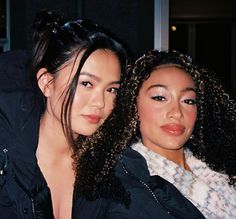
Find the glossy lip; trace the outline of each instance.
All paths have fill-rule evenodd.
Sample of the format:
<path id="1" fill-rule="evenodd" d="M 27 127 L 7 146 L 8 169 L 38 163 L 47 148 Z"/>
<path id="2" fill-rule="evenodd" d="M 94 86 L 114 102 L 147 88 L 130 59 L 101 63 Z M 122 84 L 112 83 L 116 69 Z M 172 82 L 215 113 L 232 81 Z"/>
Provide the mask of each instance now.
<path id="1" fill-rule="evenodd" d="M 88 114 L 90 115 L 83 115 L 84 118 L 90 123 L 94 124 L 98 124 L 100 122 L 101 118 L 101 116 L 93 114 Z"/>
<path id="2" fill-rule="evenodd" d="M 167 124 L 160 127 L 164 132 L 165 132 L 171 135 L 178 136 L 182 135 L 184 132 L 185 131 L 185 127 L 183 125 L 177 124 Z"/>

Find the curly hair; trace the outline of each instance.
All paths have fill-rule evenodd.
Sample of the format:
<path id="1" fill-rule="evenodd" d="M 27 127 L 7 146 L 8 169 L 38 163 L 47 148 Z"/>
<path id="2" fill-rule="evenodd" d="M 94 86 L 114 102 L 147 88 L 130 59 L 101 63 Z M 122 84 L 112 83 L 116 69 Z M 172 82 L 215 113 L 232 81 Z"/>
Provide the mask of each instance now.
<path id="1" fill-rule="evenodd" d="M 186 71 L 192 78 L 196 86 L 197 100 L 197 120 L 193 132 L 193 137 L 188 140 L 184 146 L 184 147 L 189 148 L 193 155 L 207 164 L 212 170 L 222 173 L 227 174 L 229 179 L 229 184 L 235 186 L 236 178 L 236 105 L 234 100 L 229 97 L 222 87 L 219 80 L 215 77 L 215 73 L 201 66 L 192 63 L 191 58 L 176 51 L 160 51 L 154 50 L 146 53 L 136 61 L 132 67 L 131 67 L 133 75 L 133 83 L 137 83 L 133 92 L 136 98 L 143 83 L 158 66 L 167 65 L 173 65 Z M 141 138 L 137 122 L 136 132 L 130 140 L 130 144 L 136 142 Z M 133 104 L 133 111 L 136 111 L 136 100 L 129 104 Z"/>
<path id="2" fill-rule="evenodd" d="M 235 186 L 236 156 L 235 150 L 236 136 L 236 109 L 235 102 L 229 98 L 222 88 L 219 82 L 215 77 L 213 72 L 193 64 L 189 57 L 174 51 L 158 51 L 154 50 L 146 53 L 128 66 L 128 76 L 122 85 L 116 101 L 116 106 L 111 115 L 94 135 L 85 139 L 81 138 L 77 141 L 78 148 L 74 155 L 76 174 L 76 186 L 78 194 L 84 195 L 88 198 L 94 199 L 99 196 L 110 196 L 127 204 L 129 203 L 129 195 L 122 186 L 119 180 L 115 175 L 115 165 L 121 153 L 124 149 L 140 139 L 140 135 L 136 101 L 140 89 L 143 83 L 157 66 L 171 64 L 183 69 L 190 74 L 194 81 L 196 86 L 197 100 L 198 116 L 193 133 L 195 138 L 189 140 L 185 146 L 191 150 L 194 156 L 207 163 L 213 170 L 227 174 L 229 177 L 229 183 Z"/>
<path id="3" fill-rule="evenodd" d="M 114 109 L 110 116 L 106 119 L 104 123 L 93 135 L 88 137 L 80 136 L 77 142 L 77 149 L 74 153 L 73 157 L 74 161 L 74 167 L 76 174 L 75 186 L 77 194 L 85 197 L 91 200 L 95 199 L 98 197 L 111 197 L 116 200 L 122 201 L 126 205 L 128 205 L 130 199 L 128 194 L 124 189 L 119 180 L 114 173 L 114 168 L 118 158 L 122 151 L 124 149 L 135 132 L 134 127 L 136 127 L 137 119 L 134 114 L 127 117 L 127 112 L 131 112 L 132 105 L 129 104 L 135 102 L 136 95 L 131 91 L 135 88 L 132 82 L 130 72 L 128 72 L 126 77 L 122 83 L 118 92 Z"/>

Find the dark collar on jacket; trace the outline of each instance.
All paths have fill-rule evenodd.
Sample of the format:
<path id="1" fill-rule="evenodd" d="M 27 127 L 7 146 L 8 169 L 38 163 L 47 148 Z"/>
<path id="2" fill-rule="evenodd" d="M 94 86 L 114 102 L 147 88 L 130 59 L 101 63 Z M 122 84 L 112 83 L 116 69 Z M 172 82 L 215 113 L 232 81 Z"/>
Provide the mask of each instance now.
<path id="1" fill-rule="evenodd" d="M 132 191 L 133 187 L 137 187 L 138 188 L 143 187 L 143 191 L 147 194 L 151 194 L 150 191 L 152 191 L 156 198 L 161 204 L 165 209 L 177 218 L 192 218 L 203 219 L 204 217 L 196 207 L 187 199 L 183 196 L 175 186 L 158 175 L 150 176 L 146 160 L 141 154 L 129 147 L 124 150 L 124 151 L 121 155 L 116 167 L 116 174 L 121 180 L 124 185 L 128 190 Z M 132 177 L 132 181 L 130 180 L 128 176 Z"/>
<path id="2" fill-rule="evenodd" d="M 124 168 L 129 172 L 133 174 L 140 179 L 145 182 L 148 182 L 150 178 L 150 174 L 148 169 L 146 160 L 145 159 L 141 154 L 134 150 L 130 147 L 126 148 L 120 156 L 120 158 L 117 167 L 120 170 Z"/>

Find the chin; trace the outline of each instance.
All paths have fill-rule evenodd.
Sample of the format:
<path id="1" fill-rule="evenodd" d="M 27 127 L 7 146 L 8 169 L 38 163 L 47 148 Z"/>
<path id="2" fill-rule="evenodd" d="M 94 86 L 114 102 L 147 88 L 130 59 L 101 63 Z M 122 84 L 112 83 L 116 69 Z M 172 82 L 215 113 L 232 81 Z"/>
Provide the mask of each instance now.
<path id="1" fill-rule="evenodd" d="M 172 150 L 179 151 L 177 150 L 182 150 L 183 148 L 183 146 L 176 146 L 176 145 L 172 147 L 169 148 Z"/>
<path id="2" fill-rule="evenodd" d="M 177 143 L 173 144 L 170 144 L 165 147 L 168 148 L 170 150 L 179 150 L 183 148 L 183 145 L 180 145 Z"/>
<path id="3" fill-rule="evenodd" d="M 77 130 L 72 132 L 75 134 L 73 134 L 76 139 L 78 136 L 84 136 L 88 137 L 92 135 L 97 131 L 95 130 L 96 131 L 86 130 Z"/>
<path id="4" fill-rule="evenodd" d="M 97 130 L 98 129 L 94 130 L 87 130 L 86 132 L 86 130 L 79 132 L 79 135 L 87 136 L 88 137 L 94 134 Z"/>

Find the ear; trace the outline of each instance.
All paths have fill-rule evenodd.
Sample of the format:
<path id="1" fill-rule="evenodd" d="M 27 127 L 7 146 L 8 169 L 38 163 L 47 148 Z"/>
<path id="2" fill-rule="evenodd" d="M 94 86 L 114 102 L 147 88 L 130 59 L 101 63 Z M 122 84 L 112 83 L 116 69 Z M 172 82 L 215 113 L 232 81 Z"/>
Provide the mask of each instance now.
<path id="1" fill-rule="evenodd" d="M 53 76 L 46 70 L 48 69 L 42 68 L 37 72 L 37 75 L 38 85 L 40 89 L 44 95 L 45 97 L 49 97 L 51 94 L 51 87 Z"/>

